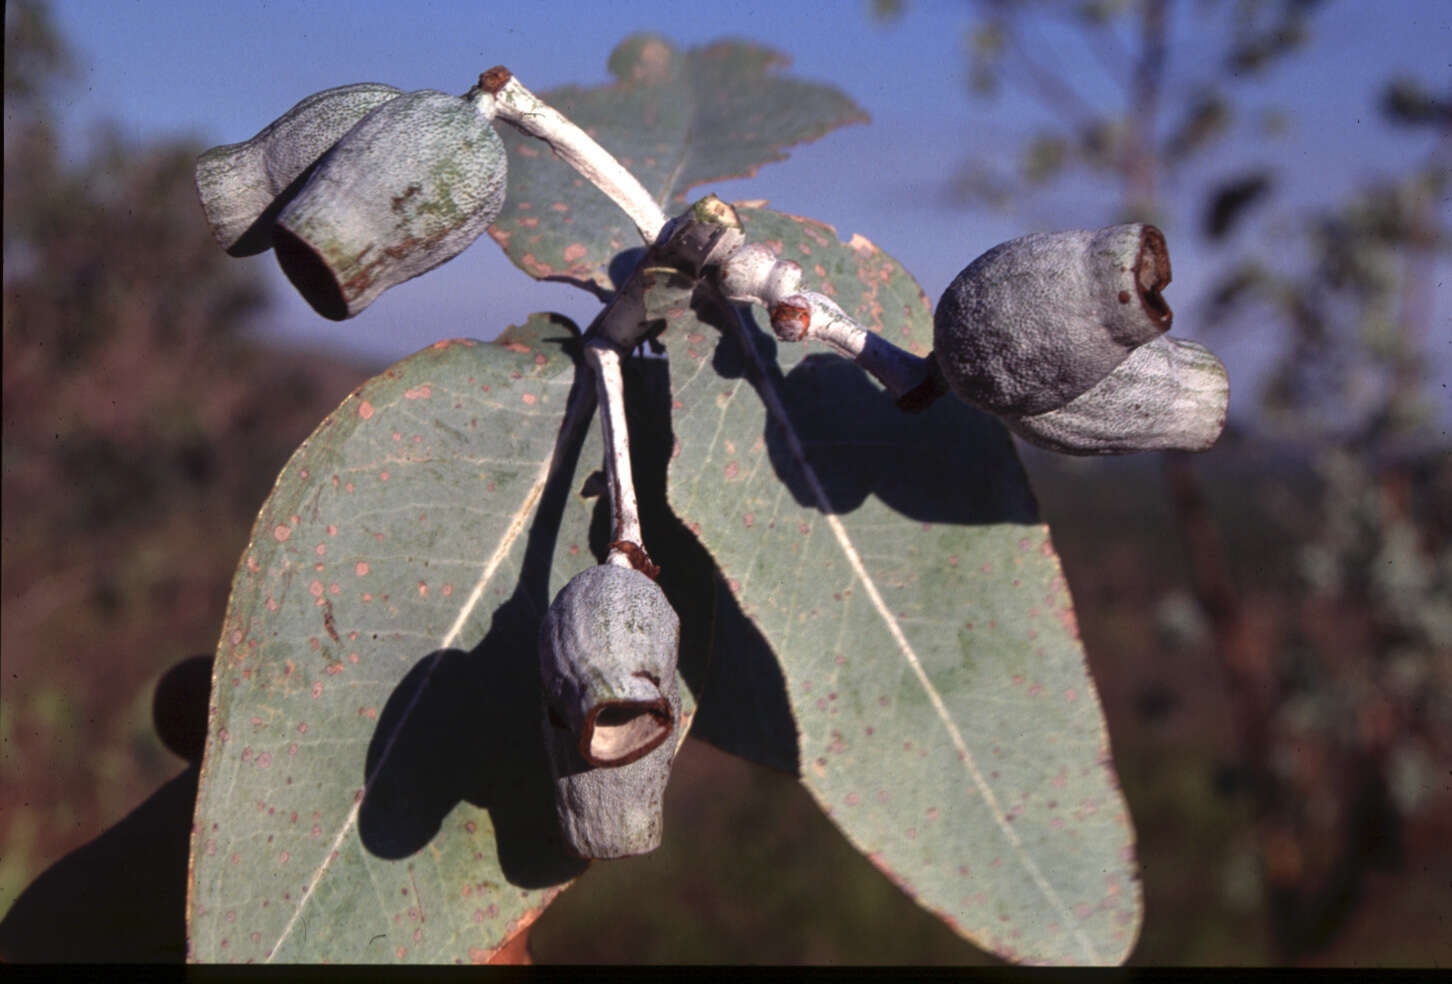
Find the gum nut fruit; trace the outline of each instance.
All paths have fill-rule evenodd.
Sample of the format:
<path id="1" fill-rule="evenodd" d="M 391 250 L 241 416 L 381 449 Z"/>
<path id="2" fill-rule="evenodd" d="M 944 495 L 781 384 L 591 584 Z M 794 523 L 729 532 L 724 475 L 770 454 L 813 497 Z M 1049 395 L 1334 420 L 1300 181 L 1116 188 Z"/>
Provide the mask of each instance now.
<path id="1" fill-rule="evenodd" d="M 934 356 L 950 389 L 964 401 L 996 414 L 1035 415 L 1061 407 L 1105 378 L 1133 350 L 1169 329 L 1173 315 L 1160 293 L 1172 278 L 1165 236 L 1153 225 L 1131 224 L 1104 228 L 1030 235 L 998 245 L 975 260 L 956 277 L 942 296 L 934 316 Z"/>
<path id="2" fill-rule="evenodd" d="M 217 242 L 233 256 L 253 255 L 271 248 L 271 227 L 274 217 L 300 187 L 309 170 L 330 147 L 372 110 L 403 93 L 399 88 L 379 83 L 361 83 L 333 88 L 306 97 L 248 141 L 215 147 L 199 156 L 195 171 L 195 180 L 206 219 Z"/>
<path id="3" fill-rule="evenodd" d="M 648 853 L 660 845 L 663 834 L 663 804 L 677 745 L 676 741 L 661 743 L 643 757 L 619 767 L 606 768 L 581 765 L 570 770 L 560 770 L 554 781 L 555 813 L 560 830 L 569 849 L 580 858 L 613 859 Z"/>
<path id="4" fill-rule="evenodd" d="M 482 234 L 503 206 L 506 182 L 506 150 L 491 124 L 466 98 L 427 90 L 404 94 L 378 107 L 356 124 L 323 157 L 296 196 L 282 209 L 273 228 L 273 244 L 283 272 L 319 314 L 340 321 L 358 314 L 388 288 L 422 274 L 454 257 Z"/>
<path id="5" fill-rule="evenodd" d="M 1223 429 L 1229 401 L 1229 380 L 1225 367 L 1213 353 L 1197 343 L 1162 336 L 1137 348 L 1101 382 L 1060 408 L 1032 417 L 1002 417 L 1011 430 L 1030 442 L 1057 452 L 1080 455 L 1115 454 L 1159 450 L 1204 451 L 1214 444 Z"/>
<path id="6" fill-rule="evenodd" d="M 680 631 L 679 619 L 656 582 L 635 569 L 607 564 L 588 568 L 575 576 L 556 596 L 542 624 L 539 641 L 540 672 L 548 714 L 570 734 L 582 760 L 592 766 L 617 767 L 639 759 L 664 742 L 672 732 L 679 715 L 676 670 Z"/>

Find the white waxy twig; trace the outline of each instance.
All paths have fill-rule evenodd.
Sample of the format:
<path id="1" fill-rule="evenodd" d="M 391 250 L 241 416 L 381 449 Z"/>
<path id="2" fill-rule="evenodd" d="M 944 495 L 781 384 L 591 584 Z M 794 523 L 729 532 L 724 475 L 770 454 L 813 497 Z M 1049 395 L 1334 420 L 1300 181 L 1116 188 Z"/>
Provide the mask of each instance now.
<path id="1" fill-rule="evenodd" d="M 619 352 L 604 338 L 596 338 L 586 344 L 585 355 L 595 374 L 602 433 L 605 446 L 606 475 L 610 493 L 613 533 L 606 563 L 637 569 L 652 577 L 658 572 L 645 553 L 630 457 L 629 439 L 625 416 L 624 383 Z"/>
<path id="2" fill-rule="evenodd" d="M 875 333 L 866 330 L 827 296 L 816 292 L 798 290 L 802 272 L 797 262 L 778 259 L 768 246 L 749 243 L 720 263 L 718 281 L 728 301 L 756 303 L 769 311 L 774 334 L 783 341 L 819 340 L 876 377 L 895 397 L 902 398 L 934 378 L 931 363 L 900 348 Z"/>
<path id="3" fill-rule="evenodd" d="M 615 202 L 635 224 L 644 242 L 654 243 L 667 222 L 660 206 L 633 174 L 582 129 L 539 98 L 500 65 L 482 74 L 479 83 L 468 95 L 480 112 L 492 119 L 501 119 L 528 135 L 544 141 L 563 160 Z"/>

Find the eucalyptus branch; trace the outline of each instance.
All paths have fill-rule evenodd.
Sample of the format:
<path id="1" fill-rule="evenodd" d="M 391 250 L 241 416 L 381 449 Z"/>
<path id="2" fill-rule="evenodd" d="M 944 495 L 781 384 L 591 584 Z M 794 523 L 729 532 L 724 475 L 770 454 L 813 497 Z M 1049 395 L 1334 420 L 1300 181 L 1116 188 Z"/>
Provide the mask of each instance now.
<path id="1" fill-rule="evenodd" d="M 654 579 L 659 572 L 644 547 L 631 465 L 621 360 L 623 352 L 629 352 L 643 341 L 646 330 L 645 294 L 658 278 L 695 277 L 716 264 L 718 257 L 737 251 L 743 240 L 733 210 L 710 195 L 669 226 L 658 242 L 654 243 L 588 330 L 584 354 L 596 377 L 602 433 L 606 449 L 606 470 L 612 509 L 612 539 L 606 563 L 637 569 Z"/>
<path id="2" fill-rule="evenodd" d="M 743 240 L 734 211 L 712 195 L 693 205 L 690 210 L 670 223 L 658 242 L 649 247 L 626 281 L 612 296 L 606 307 L 590 326 L 588 336 L 608 339 L 619 351 L 628 352 L 640 344 L 646 333 L 645 297 L 647 290 L 662 278 L 697 278 L 739 248 Z"/>
<path id="3" fill-rule="evenodd" d="M 504 66 L 497 66 L 481 74 L 478 85 L 467 94 L 480 112 L 488 117 L 501 119 L 522 132 L 545 142 L 563 160 L 615 202 L 635 224 L 644 242 L 653 244 L 666 224 L 666 217 L 659 205 L 634 175 L 584 131 L 529 90 Z"/>
<path id="4" fill-rule="evenodd" d="M 778 259 L 770 248 L 762 244 L 749 244 L 739 249 L 719 264 L 717 282 L 727 300 L 739 303 L 753 303 L 768 309 L 774 334 L 783 341 L 819 340 L 877 378 L 907 409 L 920 409 L 945 390 L 930 358 L 917 357 L 861 326 L 828 297 L 815 291 L 798 291 L 803 270 L 795 261 Z"/>

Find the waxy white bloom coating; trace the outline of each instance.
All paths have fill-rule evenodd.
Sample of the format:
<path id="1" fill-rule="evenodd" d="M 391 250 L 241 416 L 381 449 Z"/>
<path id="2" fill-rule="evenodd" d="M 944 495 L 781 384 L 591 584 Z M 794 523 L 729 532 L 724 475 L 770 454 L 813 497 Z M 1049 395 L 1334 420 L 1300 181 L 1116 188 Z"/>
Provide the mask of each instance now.
<path id="1" fill-rule="evenodd" d="M 1223 427 L 1228 401 L 1228 377 L 1221 362 L 1202 346 L 1165 337 L 1173 316 L 1160 293 L 1172 277 L 1164 236 L 1153 225 L 1131 224 L 1104 228 L 1029 235 L 994 247 L 963 270 L 944 293 L 934 317 L 934 357 L 947 387 L 964 401 L 994 413 L 1025 439 L 1057 451 L 1075 454 L 1111 454 L 1166 449 L 1203 450 L 1213 444 Z"/>
<path id="2" fill-rule="evenodd" d="M 272 236 L 280 265 L 294 285 L 320 314 L 338 321 L 358 314 L 386 289 L 428 271 L 457 255 L 483 233 L 503 206 L 507 174 L 506 151 L 491 124 L 467 99 L 425 89 L 399 96 L 369 113 L 330 148 L 297 194 L 278 215 Z"/>
<path id="3" fill-rule="evenodd" d="M 958 275 L 945 292 L 935 313 L 934 352 L 948 385 L 960 398 L 997 414 L 1037 414 L 1059 407 L 1105 378 L 1133 349 L 1169 329 L 1172 314 L 1158 293 L 1170 280 L 1168 255 L 1162 234 L 1153 226 L 1124 225 L 1105 228 L 1030 235 L 1001 244 L 983 254 Z"/>
<path id="4" fill-rule="evenodd" d="M 1213 353 L 1195 342 L 1162 336 L 1134 350 L 1119 366 L 1097 385 L 1059 409 L 1028 417 L 1003 416 L 1005 423 L 1020 436 L 1041 447 L 1069 454 L 1115 454 L 1161 450 L 1206 450 L 1215 443 L 1225 424 L 1230 382 L 1225 367 Z"/>
<path id="5" fill-rule="evenodd" d="M 794 261 L 781 261 L 769 246 L 759 243 L 750 243 L 735 251 L 724 266 L 719 280 L 724 296 L 738 302 L 750 302 L 768 308 L 798 291 L 802 280 L 802 267 Z"/>
<path id="6" fill-rule="evenodd" d="M 676 673 L 680 632 L 679 618 L 654 580 L 628 567 L 604 564 L 581 571 L 557 594 L 540 629 L 539 658 L 545 705 L 544 736 L 554 774 L 556 811 L 565 839 L 574 852 L 586 858 L 616 858 L 649 852 L 660 844 L 664 792 L 678 742 L 669 739 L 682 712 Z"/>
<path id="7" fill-rule="evenodd" d="M 361 83 L 333 88 L 306 97 L 248 141 L 212 148 L 198 157 L 195 178 L 204 212 L 215 239 L 234 256 L 254 255 L 271 247 L 271 227 L 274 216 L 298 189 L 294 186 L 330 147 L 372 110 L 403 93 L 398 88 L 378 83 Z"/>

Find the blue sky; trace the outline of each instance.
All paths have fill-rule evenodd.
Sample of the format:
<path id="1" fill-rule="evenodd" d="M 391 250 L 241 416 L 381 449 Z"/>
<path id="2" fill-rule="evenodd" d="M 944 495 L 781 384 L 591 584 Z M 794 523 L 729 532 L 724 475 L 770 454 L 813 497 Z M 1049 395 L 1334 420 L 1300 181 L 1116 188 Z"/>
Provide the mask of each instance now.
<path id="1" fill-rule="evenodd" d="M 832 223 L 844 237 L 860 232 L 903 262 L 933 299 L 975 255 L 1002 239 L 1045 228 L 1101 225 L 1113 218 L 1105 195 L 1074 185 L 1003 215 L 948 204 L 946 180 L 969 155 L 996 156 L 1047 117 L 1039 105 L 1013 90 L 992 106 L 969 98 L 964 81 L 964 37 L 972 12 L 965 2 L 917 0 L 900 20 L 884 23 L 869 17 L 867 0 L 699 4 L 637 0 L 544 3 L 413 0 L 407 3 L 233 1 L 222 5 L 144 0 L 60 0 L 52 5 L 58 25 L 80 56 L 82 75 L 63 92 L 58 109 L 75 135 L 108 118 L 138 138 L 189 136 L 212 144 L 244 140 L 308 93 L 344 83 L 370 81 L 462 92 L 485 67 L 502 62 L 536 92 L 564 83 L 605 82 L 607 55 L 621 38 L 648 29 L 687 46 L 731 36 L 764 42 L 792 56 L 792 74 L 841 87 L 869 112 L 873 122 L 840 130 L 749 179 L 706 187 L 726 198 L 768 198 L 774 207 Z M 1166 196 L 1200 187 L 1200 178 L 1228 171 L 1249 155 L 1275 167 L 1291 207 L 1333 200 L 1369 180 L 1395 173 L 1431 145 L 1381 124 L 1375 106 L 1376 84 L 1396 73 L 1410 73 L 1439 88 L 1452 79 L 1452 2 L 1425 0 L 1377 3 L 1339 0 L 1317 17 L 1309 52 L 1235 92 L 1254 110 L 1288 109 L 1295 123 L 1280 141 L 1251 143 L 1249 120 Z M 435 273 L 392 290 L 358 318 L 339 324 L 321 320 L 289 292 L 269 254 L 247 260 L 265 271 L 279 302 L 261 330 L 287 340 L 340 346 L 378 361 L 393 361 L 443 336 L 489 337 L 535 310 L 558 310 L 585 322 L 595 309 L 585 294 L 568 287 L 534 283 L 513 269 L 487 238 Z M 1179 229 L 1166 222 L 1176 274 L 1168 295 L 1177 312 L 1176 334 L 1211 342 L 1240 378 L 1265 359 L 1266 343 L 1250 331 L 1227 339 L 1196 320 L 1196 306 L 1211 271 L 1189 228 Z M 1091 101 L 1118 91 L 1108 68 L 1065 34 L 1047 28 L 1034 39 L 1034 50 Z M 1213 69 L 1211 49 L 1196 35 L 1193 0 L 1173 25 L 1168 102 Z M 1442 383 L 1452 377 L 1452 303 L 1446 262 L 1440 265 L 1433 357 Z M 1250 387 L 1236 386 L 1235 401 L 1245 410 Z M 1443 386 L 1444 418 L 1452 400 Z"/>

